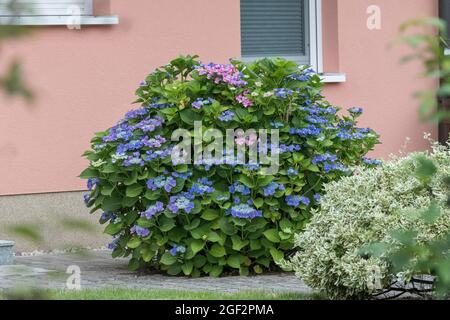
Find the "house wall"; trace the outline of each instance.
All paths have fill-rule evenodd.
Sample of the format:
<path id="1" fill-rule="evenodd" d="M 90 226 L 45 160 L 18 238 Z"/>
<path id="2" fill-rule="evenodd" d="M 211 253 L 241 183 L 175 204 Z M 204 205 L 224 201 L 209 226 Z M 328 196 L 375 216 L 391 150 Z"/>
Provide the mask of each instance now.
<path id="1" fill-rule="evenodd" d="M 180 54 L 196 53 L 205 61 L 226 62 L 229 57 L 240 57 L 240 26 L 239 0 L 144 0 L 122 1 L 96 0 L 96 14 L 119 14 L 121 23 L 116 26 L 86 26 L 78 31 L 60 27 L 36 27 L 28 38 L 3 43 L 0 67 L 4 67 L 8 58 L 19 57 L 29 84 L 36 94 L 36 100 L 29 105 L 19 99 L 0 96 L 0 196 L 0 215 L 8 217 L 8 221 L 49 221 L 48 211 L 74 217 L 88 217 L 81 201 L 81 193 L 65 193 L 84 189 L 84 182 L 76 177 L 88 163 L 79 156 L 89 147 L 89 141 L 93 134 L 114 124 L 131 106 L 137 86 L 151 70 Z M 407 137 L 411 138 L 408 150 L 424 149 L 428 146 L 422 139 L 422 132 L 434 129 L 419 122 L 416 111 L 418 102 L 412 98 L 413 91 L 432 88 L 436 83 L 418 78 L 421 66 L 417 64 L 399 65 L 399 60 L 407 51 L 399 46 L 388 50 L 388 44 L 397 36 L 399 24 L 408 19 L 420 16 L 437 15 L 437 0 L 323 0 L 324 64 L 326 72 L 346 72 L 347 83 L 330 84 L 325 87 L 325 96 L 333 103 L 344 107 L 363 106 L 366 111 L 361 120 L 364 126 L 370 126 L 380 133 L 383 143 L 373 152 L 373 156 L 384 157 L 399 150 Z M 372 4 L 380 5 L 382 12 L 382 30 L 371 31 L 366 28 L 366 8 Z M 45 233 L 48 239 L 60 238 L 62 244 L 68 241 L 65 235 L 54 235 L 53 227 L 47 227 Z M 102 243 L 103 238 L 87 236 L 80 242 L 90 244 Z M 0 238 L 8 236 L 5 223 L 0 223 Z M 23 244 L 22 248 L 28 249 L 34 246 Z"/>
<path id="2" fill-rule="evenodd" d="M 406 147 L 407 151 L 427 149 L 428 144 L 423 138 L 423 132 L 431 132 L 437 140 L 437 127 L 421 123 L 417 115 L 418 100 L 412 96 L 414 92 L 435 88 L 437 84 L 435 81 L 421 78 L 422 66 L 418 63 L 399 64 L 400 58 L 411 52 L 404 46 L 391 46 L 399 34 L 399 25 L 409 19 L 431 16 L 438 16 L 438 0 L 432 0 L 374 0 L 324 0 L 324 47 L 325 71 L 333 72 L 336 68 L 347 75 L 347 83 L 327 85 L 323 93 L 333 104 L 345 107 L 362 106 L 366 112 L 361 118 L 361 125 L 374 128 L 381 136 L 382 144 L 376 147 L 373 156 L 385 158 L 392 153 L 398 153 L 405 144 L 407 138 L 411 138 Z M 373 3 L 381 8 L 382 25 L 380 30 L 371 31 L 366 26 L 367 17 L 366 10 Z"/>

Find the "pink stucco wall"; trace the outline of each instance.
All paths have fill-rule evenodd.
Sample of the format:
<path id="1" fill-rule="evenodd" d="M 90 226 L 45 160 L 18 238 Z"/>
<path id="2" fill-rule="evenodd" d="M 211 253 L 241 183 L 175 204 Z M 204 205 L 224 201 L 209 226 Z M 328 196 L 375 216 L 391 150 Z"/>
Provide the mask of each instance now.
<path id="1" fill-rule="evenodd" d="M 325 96 L 333 103 L 344 107 L 361 106 L 366 110 L 361 120 L 362 125 L 370 126 L 380 133 L 383 144 L 378 146 L 372 156 L 385 157 L 392 153 L 398 153 L 408 137 L 412 140 L 407 146 L 408 151 L 425 149 L 429 145 L 423 138 L 423 132 L 437 133 L 435 127 L 421 124 L 417 116 L 418 101 L 413 96 L 414 92 L 435 87 L 436 82 L 420 78 L 422 67 L 419 63 L 399 64 L 400 58 L 410 52 L 405 46 L 390 46 L 399 34 L 399 26 L 402 22 L 415 18 L 438 15 L 438 0 L 324 0 L 324 47 L 325 71 L 335 71 L 336 67 L 347 74 L 347 83 L 328 85 L 325 90 Z M 380 6 L 382 22 L 381 30 L 370 31 L 366 26 L 367 17 L 366 8 L 372 4 Z"/>
<path id="2" fill-rule="evenodd" d="M 161 65 L 181 53 L 198 53 L 204 61 L 226 62 L 229 57 L 238 57 L 240 53 L 239 0 L 153 0 L 113 1 L 99 0 L 98 9 L 120 15 L 120 25 L 108 27 L 85 27 L 79 32 L 60 27 L 36 28 L 30 38 L 2 45 L 2 63 L 10 56 L 20 57 L 29 82 L 37 95 L 33 105 L 27 105 L 18 99 L 0 96 L 0 195 L 81 190 L 85 184 L 76 177 L 87 163 L 79 156 L 88 146 L 93 133 L 111 125 L 129 109 L 137 84 L 155 67 Z M 343 106 L 363 106 L 367 112 L 362 119 L 363 124 L 375 128 L 382 136 L 383 144 L 373 153 L 379 157 L 398 151 L 407 136 L 412 139 L 409 149 L 422 149 L 427 147 L 421 138 L 422 132 L 431 129 L 420 125 L 416 115 L 417 102 L 411 96 L 417 89 L 433 87 L 434 83 L 416 78 L 420 70 L 418 65 L 399 66 L 398 60 L 406 51 L 399 48 L 388 50 L 386 45 L 396 36 L 399 23 L 413 17 L 437 14 L 437 0 L 324 0 L 324 47 L 325 71 L 332 72 L 340 71 L 347 73 L 348 81 L 343 84 L 326 85 L 325 94 L 333 103 Z M 382 7 L 382 31 L 369 31 L 366 27 L 366 7 L 372 3 Z"/>

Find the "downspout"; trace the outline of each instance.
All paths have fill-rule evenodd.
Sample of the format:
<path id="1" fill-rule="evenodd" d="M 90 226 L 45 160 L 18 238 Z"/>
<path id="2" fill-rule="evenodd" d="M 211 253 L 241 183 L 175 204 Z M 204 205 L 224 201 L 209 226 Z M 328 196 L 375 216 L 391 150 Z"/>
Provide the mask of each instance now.
<path id="1" fill-rule="evenodd" d="M 439 17 L 447 22 L 447 38 L 450 36 L 450 0 L 439 0 Z M 448 141 L 449 137 L 450 129 L 450 120 L 444 118 L 439 124 L 438 132 L 439 138 L 439 142 L 444 143 L 444 144 Z M 439 100 L 439 107 L 443 109 L 450 110 L 450 97 L 441 97 Z M 449 49 L 450 51 L 450 47 L 445 49 Z M 449 52 L 445 54 L 450 54 Z M 450 40 L 450 39 L 446 39 L 446 40 Z"/>

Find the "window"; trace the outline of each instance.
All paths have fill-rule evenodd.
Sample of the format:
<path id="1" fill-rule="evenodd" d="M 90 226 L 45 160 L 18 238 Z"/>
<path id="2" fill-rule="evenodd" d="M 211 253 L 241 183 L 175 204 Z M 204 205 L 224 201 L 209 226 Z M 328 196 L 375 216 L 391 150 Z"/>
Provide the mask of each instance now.
<path id="1" fill-rule="evenodd" d="M 321 0 L 241 0 L 241 53 L 243 60 L 251 60 L 264 57 L 282 57 L 296 61 L 301 64 L 306 64 L 311 65 L 317 72 L 322 72 L 321 28 L 320 24 L 321 12 Z"/>
<path id="2" fill-rule="evenodd" d="M 79 17 L 79 24 L 115 24 L 119 22 L 117 16 L 97 17 L 93 17 L 93 0 L 0 0 L 0 24 L 19 25 L 60 25 L 69 24 L 69 17 Z"/>

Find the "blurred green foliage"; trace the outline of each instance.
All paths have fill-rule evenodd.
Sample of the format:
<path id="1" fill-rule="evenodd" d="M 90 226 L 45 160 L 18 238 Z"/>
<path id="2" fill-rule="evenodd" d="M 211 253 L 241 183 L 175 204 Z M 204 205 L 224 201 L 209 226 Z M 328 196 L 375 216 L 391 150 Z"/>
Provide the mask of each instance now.
<path id="1" fill-rule="evenodd" d="M 0 70 L 0 89 L 4 91 L 8 95 L 15 96 L 19 96 L 23 98 L 28 101 L 31 101 L 33 97 L 31 90 L 27 88 L 24 81 L 20 63 L 16 60 L 11 60 L 7 65 L 6 70 Z M 9 41 L 29 35 L 29 28 L 22 26 L 8 25 L 4 25 L 0 25 L 0 44 L 4 43 L 7 39 Z M 9 6 L 14 6 L 16 0 L 12 0 Z"/>
<path id="2" fill-rule="evenodd" d="M 8 231 L 12 234 L 13 234 L 22 239 L 30 241 L 34 243 L 39 244 L 43 242 L 43 238 L 40 231 L 35 224 L 18 224 L 14 225 L 8 226 Z"/>
<path id="3" fill-rule="evenodd" d="M 450 117 L 450 112 L 439 107 L 439 98 L 450 97 L 450 55 L 445 55 L 445 48 L 449 47 L 446 34 L 446 22 L 435 17 L 430 18 L 411 20 L 401 25 L 400 30 L 400 35 L 396 42 L 409 45 L 413 49 L 412 53 L 403 57 L 401 61 L 403 63 L 415 60 L 419 60 L 423 64 L 424 70 L 424 76 L 441 82 L 441 87 L 436 91 L 423 91 L 415 94 L 420 100 L 419 113 L 423 121 L 427 121 L 438 122 L 445 118 Z"/>

